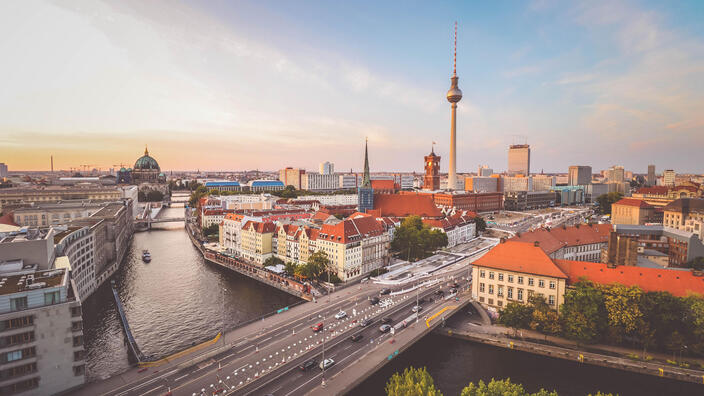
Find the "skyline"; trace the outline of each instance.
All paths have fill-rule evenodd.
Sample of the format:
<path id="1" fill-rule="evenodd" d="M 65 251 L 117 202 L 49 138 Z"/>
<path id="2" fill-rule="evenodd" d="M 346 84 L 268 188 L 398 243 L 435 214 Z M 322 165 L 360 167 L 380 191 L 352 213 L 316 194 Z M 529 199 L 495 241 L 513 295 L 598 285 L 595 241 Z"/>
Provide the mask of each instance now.
<path id="1" fill-rule="evenodd" d="M 79 6 L 48 2 L 0 3 L 0 51 L 13 61 L 0 64 L 0 71 L 9 80 L 0 95 L 0 160 L 15 170 L 48 170 L 50 154 L 57 170 L 89 163 L 104 169 L 123 162 L 130 167 L 147 145 L 164 170 L 241 170 L 248 169 L 274 170 L 287 166 L 316 169 L 319 162 L 332 161 L 338 170 L 361 169 L 363 138 L 369 136 L 371 170 L 422 171 L 422 160 L 435 140 L 443 174 L 448 171 L 450 115 L 445 96 L 452 69 L 453 23 L 458 20 L 457 74 L 462 77 L 463 99 L 458 105 L 457 172 L 474 172 L 480 163 L 501 171 L 506 168 L 508 147 L 516 135 L 525 135 L 532 149 L 533 172 L 566 172 L 568 165 L 591 165 L 595 171 L 617 164 L 642 174 L 650 163 L 682 173 L 704 171 L 693 162 L 704 140 L 704 117 L 697 110 L 704 106 L 704 82 L 696 76 L 704 70 L 704 27 L 698 24 L 704 5 L 693 2 L 668 7 L 654 2 L 599 3 L 585 2 L 561 5 L 551 1 L 518 2 L 499 7 L 455 5 L 344 4 L 212 3 L 86 3 Z"/>

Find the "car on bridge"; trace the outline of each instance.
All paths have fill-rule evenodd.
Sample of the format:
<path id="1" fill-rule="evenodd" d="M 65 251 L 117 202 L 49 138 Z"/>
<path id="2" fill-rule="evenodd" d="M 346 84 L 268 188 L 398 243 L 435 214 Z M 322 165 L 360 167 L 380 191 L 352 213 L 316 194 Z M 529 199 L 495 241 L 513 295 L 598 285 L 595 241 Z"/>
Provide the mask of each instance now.
<path id="1" fill-rule="evenodd" d="M 363 319 L 360 323 L 360 327 L 365 327 L 371 324 L 372 323 L 372 319 L 366 318 L 367 319 Z"/>
<path id="2" fill-rule="evenodd" d="M 386 295 L 391 293 L 391 290 L 388 288 L 384 288 L 380 291 L 380 295 Z"/>
<path id="3" fill-rule="evenodd" d="M 371 305 L 373 305 L 378 304 L 380 300 L 379 299 L 378 297 L 372 297 L 371 299 L 370 297 L 370 301 L 369 299 Z"/>
<path id="4" fill-rule="evenodd" d="M 335 361 L 334 360 L 329 358 L 324 360 L 319 364 L 319 368 L 322 370 L 326 369 L 334 365 L 335 363 Z"/>
<path id="5" fill-rule="evenodd" d="M 391 322 L 393 320 L 389 317 L 382 317 L 381 322 L 381 323 L 386 324 Z"/>
<path id="6" fill-rule="evenodd" d="M 306 371 L 310 369 L 311 368 L 316 366 L 317 362 L 315 359 L 310 359 L 301 364 L 299 367 L 301 370 L 302 371 Z"/>
<path id="7" fill-rule="evenodd" d="M 412 308 L 412 312 L 416 313 L 422 310 L 422 306 L 418 305 L 416 305 Z"/>
<path id="8" fill-rule="evenodd" d="M 336 319 L 342 319 L 346 317 L 347 315 L 345 311 L 339 311 L 335 316 Z"/>
<path id="9" fill-rule="evenodd" d="M 390 331 L 391 327 L 391 326 L 387 324 L 383 324 L 385 325 L 380 326 L 379 331 L 383 333 L 386 333 Z"/>
<path id="10" fill-rule="evenodd" d="M 324 325 L 323 322 L 321 322 L 317 324 L 311 329 L 315 332 L 318 332 L 322 330 Z"/>
<path id="11" fill-rule="evenodd" d="M 440 289 L 436 291 L 435 290 L 435 294 L 439 296 L 443 296 L 444 295 L 444 291 Z"/>
<path id="12" fill-rule="evenodd" d="M 359 333 L 352 335 L 350 338 L 351 341 L 354 342 L 358 341 L 363 338 L 362 334 L 360 333 Z"/>

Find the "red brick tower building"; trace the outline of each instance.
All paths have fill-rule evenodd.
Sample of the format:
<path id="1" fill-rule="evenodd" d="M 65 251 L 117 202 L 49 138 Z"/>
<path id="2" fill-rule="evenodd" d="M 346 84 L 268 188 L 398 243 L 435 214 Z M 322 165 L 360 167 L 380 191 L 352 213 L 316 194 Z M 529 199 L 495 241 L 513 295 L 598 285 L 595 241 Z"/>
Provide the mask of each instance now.
<path id="1" fill-rule="evenodd" d="M 441 157 L 436 155 L 433 148 L 428 156 L 424 156 L 425 162 L 425 171 L 423 188 L 427 190 L 431 190 L 435 191 L 440 189 L 440 182 L 439 169 Z"/>

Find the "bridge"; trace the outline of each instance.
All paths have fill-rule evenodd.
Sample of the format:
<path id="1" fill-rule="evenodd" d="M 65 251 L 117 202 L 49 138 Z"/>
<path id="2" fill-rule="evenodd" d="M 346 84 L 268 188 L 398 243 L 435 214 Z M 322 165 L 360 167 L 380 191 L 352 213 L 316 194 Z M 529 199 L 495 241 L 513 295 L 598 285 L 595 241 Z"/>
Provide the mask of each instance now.
<path id="1" fill-rule="evenodd" d="M 126 339 L 126 343 L 128 346 L 128 351 L 130 352 L 130 356 L 135 359 L 138 364 L 145 360 L 145 357 L 139 348 L 136 341 L 133 336 L 129 324 L 125 315 L 123 307 L 115 286 L 114 280 L 112 280 L 111 285 L 117 309 L 121 322 L 123 330 L 125 334 Z"/>
<path id="2" fill-rule="evenodd" d="M 467 274 L 468 258 L 462 264 L 463 268 L 446 269 L 424 278 L 417 284 L 399 285 L 388 294 L 381 294 L 382 285 L 371 282 L 349 286 L 317 300 L 281 309 L 267 317 L 227 331 L 218 342 L 193 354 L 163 359 L 163 364 L 146 370 L 135 368 L 116 376 L 86 385 L 71 394 L 80 395 L 124 396 L 129 395 L 203 395 L 223 394 L 230 395 L 259 394 L 292 395 L 306 394 L 319 395 L 341 394 L 348 392 L 381 367 L 394 359 L 418 340 L 444 324 L 445 320 L 471 302 L 468 280 L 461 277 Z M 335 364 L 323 370 L 317 367 L 323 358 L 335 360 Z M 318 361 L 313 368 L 303 371 L 298 366 L 311 359 Z M 450 294 L 450 285 L 459 281 L 460 291 L 456 294 Z M 391 328 L 387 333 L 380 330 L 381 324 L 389 324 Z M 416 304 L 422 307 L 420 314 L 415 314 L 412 309 Z M 371 297 L 381 297 L 379 304 L 372 304 Z M 318 332 L 312 328 L 322 322 L 324 327 Z M 334 316 L 343 310 L 347 316 L 340 318 Z M 351 339 L 351 335 L 359 335 L 361 339 Z M 438 290 L 446 292 L 442 296 Z"/>

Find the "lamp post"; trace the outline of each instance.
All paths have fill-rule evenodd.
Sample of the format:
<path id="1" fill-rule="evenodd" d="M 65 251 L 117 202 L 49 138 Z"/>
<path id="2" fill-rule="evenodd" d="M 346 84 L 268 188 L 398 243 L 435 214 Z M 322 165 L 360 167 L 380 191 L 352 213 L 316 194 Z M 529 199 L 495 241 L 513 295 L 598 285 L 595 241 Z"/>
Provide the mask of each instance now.
<path id="1" fill-rule="evenodd" d="M 322 356 L 321 360 L 322 368 L 322 381 L 321 385 L 323 388 L 326 386 L 325 379 L 325 367 L 326 369 L 325 360 L 325 331 L 326 327 L 324 321 L 325 323 L 325 316 L 323 316 L 322 336 L 323 340 L 322 345 Z"/>
<path id="2" fill-rule="evenodd" d="M 223 346 L 227 345 L 226 344 L 225 339 L 225 322 L 226 318 L 225 309 L 225 293 L 227 289 L 223 287 L 221 287 L 221 295 L 222 311 L 221 320 L 222 324 L 221 337 L 223 341 Z"/>

